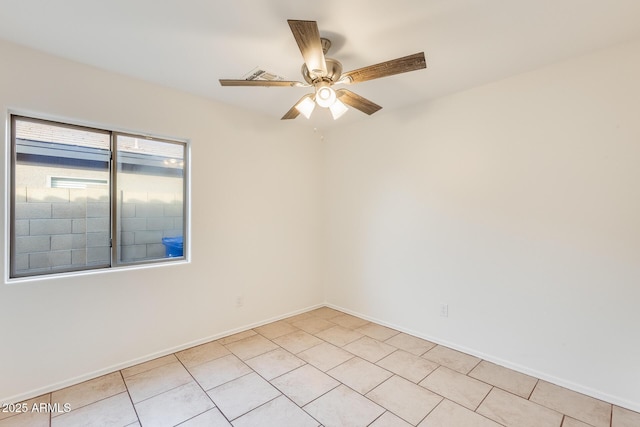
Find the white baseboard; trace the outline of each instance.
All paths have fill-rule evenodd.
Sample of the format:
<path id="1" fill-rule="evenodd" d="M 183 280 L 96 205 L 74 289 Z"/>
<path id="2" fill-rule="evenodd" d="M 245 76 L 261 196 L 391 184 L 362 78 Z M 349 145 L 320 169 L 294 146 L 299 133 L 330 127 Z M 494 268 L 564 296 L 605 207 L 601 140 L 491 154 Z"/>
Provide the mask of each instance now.
<path id="1" fill-rule="evenodd" d="M 325 306 L 325 304 L 317 304 L 312 306 L 250 324 L 239 327 L 163 350 L 94 371 L 59 382 L 47 385 L 43 387 L 0 399 L 3 404 L 17 403 L 80 383 L 123 369 L 161 357 L 192 347 L 222 338 L 292 316 Z"/>
<path id="2" fill-rule="evenodd" d="M 636 412 L 640 412 L 640 402 L 634 402 L 587 387 L 531 368 L 488 354 L 436 337 L 426 335 L 404 327 L 394 324 L 330 303 L 325 303 L 326 306 L 391 328 L 425 340 L 451 348 L 496 364 L 537 378 L 548 382 L 583 394 Z"/>

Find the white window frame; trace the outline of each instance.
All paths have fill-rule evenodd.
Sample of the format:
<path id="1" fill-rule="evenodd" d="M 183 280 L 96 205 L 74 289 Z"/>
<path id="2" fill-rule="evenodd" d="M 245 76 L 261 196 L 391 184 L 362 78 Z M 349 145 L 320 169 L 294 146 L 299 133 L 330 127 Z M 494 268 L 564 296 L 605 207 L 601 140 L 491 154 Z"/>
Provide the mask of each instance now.
<path id="1" fill-rule="evenodd" d="M 190 141 L 186 139 L 159 136 L 141 132 L 124 131 L 103 126 L 87 125 L 64 119 L 42 117 L 43 116 L 10 111 L 8 115 L 7 126 L 7 183 L 8 187 L 5 202 L 6 221 L 5 226 L 6 234 L 5 283 L 9 283 L 54 278 L 63 276 L 102 273 L 114 270 L 124 269 L 157 267 L 181 263 L 190 262 L 190 147 Z M 111 140 L 109 168 L 110 230 L 110 241 L 111 245 L 109 265 L 95 268 L 91 266 L 82 266 L 78 268 L 60 269 L 44 272 L 17 274 L 14 267 L 15 257 L 15 171 L 17 159 L 16 149 L 15 120 L 24 120 L 93 131 L 109 133 Z M 167 257 L 126 262 L 117 260 L 119 240 L 117 235 L 116 205 L 117 201 L 116 192 L 117 173 L 115 163 L 117 157 L 114 140 L 116 134 L 134 136 L 142 140 L 150 140 L 183 145 L 184 166 L 183 171 L 182 231 L 183 241 L 183 257 Z M 51 185 L 51 175 L 47 179 L 47 185 Z"/>

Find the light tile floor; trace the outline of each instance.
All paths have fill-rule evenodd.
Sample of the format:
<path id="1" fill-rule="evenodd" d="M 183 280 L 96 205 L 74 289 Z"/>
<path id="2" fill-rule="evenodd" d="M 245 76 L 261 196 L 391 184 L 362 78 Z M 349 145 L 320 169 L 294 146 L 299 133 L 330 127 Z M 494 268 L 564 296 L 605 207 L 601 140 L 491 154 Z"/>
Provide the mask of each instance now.
<path id="1" fill-rule="evenodd" d="M 29 412 L 22 414 L 0 413 L 0 427 L 15 426 L 118 426 L 251 427 L 361 426 L 384 427 L 405 426 L 438 427 L 640 427 L 640 414 L 557 386 L 474 357 L 323 306 L 318 309 L 163 357 L 26 401 L 28 408 L 38 405 L 71 405 L 71 412 Z"/>

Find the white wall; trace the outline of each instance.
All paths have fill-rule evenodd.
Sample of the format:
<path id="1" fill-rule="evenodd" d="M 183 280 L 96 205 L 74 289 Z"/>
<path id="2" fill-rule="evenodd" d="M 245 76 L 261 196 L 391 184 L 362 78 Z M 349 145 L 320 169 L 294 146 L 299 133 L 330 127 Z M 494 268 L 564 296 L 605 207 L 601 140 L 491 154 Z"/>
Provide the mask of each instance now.
<path id="1" fill-rule="evenodd" d="M 51 279 L 0 285 L 0 367 L 0 401 L 9 401 L 42 392 L 213 336 L 322 303 L 323 297 L 319 275 L 321 216 L 317 195 L 321 184 L 321 147 L 312 132 L 298 125 L 250 114 L 190 95 L 46 55 L 5 42 L 0 42 L 0 110 L 5 116 L 9 110 L 38 113 L 89 124 L 165 136 L 190 139 L 192 152 L 192 263 Z M 6 150 L 2 152 L 2 188 L 6 199 Z M 244 295 L 244 307 L 236 309 L 236 295 Z M 0 135 L 7 135 L 6 120 L 1 120 Z M 7 230 L 2 228 L 2 240 L 6 242 Z"/>
<path id="2" fill-rule="evenodd" d="M 640 41 L 581 57 L 405 110 L 379 113 L 377 117 L 332 131 L 326 137 L 327 258 L 326 297 L 328 303 L 404 329 L 632 409 L 640 410 L 640 91 Z M 439 317 L 439 303 L 449 304 L 449 318 Z M 429 84 L 429 72 L 424 73 L 424 84 Z"/>

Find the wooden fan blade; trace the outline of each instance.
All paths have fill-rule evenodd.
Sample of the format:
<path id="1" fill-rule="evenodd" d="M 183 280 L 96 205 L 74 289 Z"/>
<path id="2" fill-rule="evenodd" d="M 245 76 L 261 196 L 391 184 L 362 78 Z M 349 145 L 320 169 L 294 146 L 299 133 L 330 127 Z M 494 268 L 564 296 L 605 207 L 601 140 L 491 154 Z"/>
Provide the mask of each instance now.
<path id="1" fill-rule="evenodd" d="M 316 21 L 287 20 L 289 25 L 303 57 L 305 64 L 312 75 L 323 76 L 327 75 L 327 69 L 318 28 Z"/>
<path id="2" fill-rule="evenodd" d="M 223 79 L 218 80 L 222 86 L 254 86 L 277 87 L 290 87 L 294 86 L 303 85 L 303 83 L 295 81 L 284 81 L 252 80 L 241 80 Z"/>
<path id="3" fill-rule="evenodd" d="M 365 67 L 342 74 L 342 78 L 348 77 L 344 83 L 356 83 L 407 72 L 426 68 L 426 62 L 424 52 L 420 52 L 415 54 Z"/>
<path id="4" fill-rule="evenodd" d="M 370 115 L 380 110 L 382 107 L 357 94 L 346 89 L 341 89 L 336 91 L 336 94 L 339 100 L 346 104 L 363 112 Z"/>
<path id="5" fill-rule="evenodd" d="M 301 113 L 294 107 L 298 104 L 297 103 L 280 119 L 283 120 L 294 119 Z"/>

